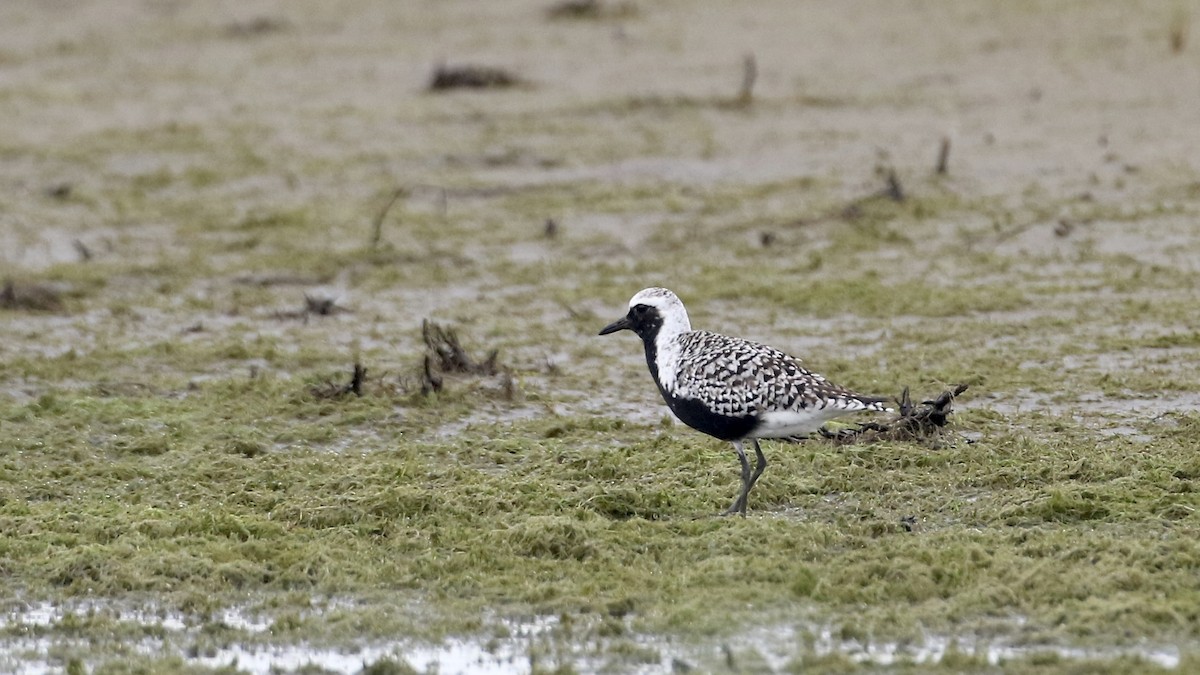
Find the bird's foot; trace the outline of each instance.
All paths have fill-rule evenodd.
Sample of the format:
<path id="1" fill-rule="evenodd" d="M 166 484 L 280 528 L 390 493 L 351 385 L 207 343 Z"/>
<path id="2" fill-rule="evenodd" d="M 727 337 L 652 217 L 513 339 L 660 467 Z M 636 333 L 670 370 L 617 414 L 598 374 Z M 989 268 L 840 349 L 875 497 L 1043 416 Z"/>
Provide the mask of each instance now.
<path id="1" fill-rule="evenodd" d="M 721 517 L 738 514 L 745 518 L 747 505 L 745 498 L 739 498 L 727 509 L 719 514 Z"/>

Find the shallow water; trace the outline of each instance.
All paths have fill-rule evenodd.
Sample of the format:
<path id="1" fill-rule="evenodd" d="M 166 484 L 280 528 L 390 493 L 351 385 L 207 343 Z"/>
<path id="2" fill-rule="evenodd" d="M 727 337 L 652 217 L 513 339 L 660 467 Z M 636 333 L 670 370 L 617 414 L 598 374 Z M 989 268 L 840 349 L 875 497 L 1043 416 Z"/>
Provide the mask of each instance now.
<path id="1" fill-rule="evenodd" d="M 46 635 L 0 639 L 0 668 L 22 675 L 57 671 L 62 666 L 50 656 L 63 645 L 85 646 L 75 639 L 52 635 L 71 616 L 98 614 L 119 616 L 121 621 L 164 630 L 162 639 L 144 638 L 132 647 L 144 656 L 181 658 L 189 664 L 213 668 L 231 667 L 258 675 L 314 666 L 337 673 L 355 673 L 383 658 L 403 662 L 421 672 L 503 675 L 530 672 L 532 662 L 554 661 L 586 671 L 612 665 L 601 644 L 563 643 L 555 635 L 561 621 L 555 616 L 495 620 L 494 625 L 508 637 L 460 636 L 432 644 L 403 639 L 364 643 L 340 648 L 303 644 L 254 644 L 253 638 L 268 632 L 273 624 L 268 618 L 234 607 L 221 612 L 213 620 L 246 635 L 248 641 L 194 654 L 184 646 L 203 629 L 203 622 L 191 617 L 145 609 L 120 609 L 104 603 L 84 603 L 67 607 L 42 602 L 0 617 L 0 630 L 11 635 L 42 628 Z M 1103 648 L 1058 644 L 1022 644 L 1006 639 L 988 639 L 972 634 L 952 635 L 928 633 L 913 641 L 864 641 L 840 638 L 832 626 L 813 623 L 788 623 L 752 628 L 718 644 L 700 645 L 655 635 L 630 635 L 630 639 L 649 656 L 638 663 L 621 663 L 622 672 L 661 672 L 681 663 L 704 668 L 732 659 L 756 662 L 768 672 L 781 672 L 795 659 L 841 655 L 859 663 L 885 666 L 900 663 L 937 664 L 949 653 L 972 655 L 994 665 L 1047 653 L 1069 661 L 1136 657 L 1165 668 L 1178 667 L 1182 649 L 1174 645 L 1138 644 L 1134 646 Z M 1010 628 L 1018 630 L 1023 622 L 1015 619 Z"/>

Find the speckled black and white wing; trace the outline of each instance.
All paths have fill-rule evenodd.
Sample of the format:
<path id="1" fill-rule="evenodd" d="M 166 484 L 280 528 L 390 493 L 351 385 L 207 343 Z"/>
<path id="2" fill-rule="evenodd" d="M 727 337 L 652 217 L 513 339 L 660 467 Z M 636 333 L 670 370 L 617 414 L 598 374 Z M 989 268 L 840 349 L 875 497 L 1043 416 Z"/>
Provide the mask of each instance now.
<path id="1" fill-rule="evenodd" d="M 675 336 L 673 347 L 678 349 L 671 389 L 675 396 L 700 402 L 715 414 L 734 418 L 751 417 L 760 420 L 753 436 L 771 437 L 810 433 L 833 417 L 861 410 L 888 411 L 882 398 L 863 396 L 828 381 L 825 377 L 804 368 L 796 358 L 763 344 L 704 331 L 690 331 Z"/>

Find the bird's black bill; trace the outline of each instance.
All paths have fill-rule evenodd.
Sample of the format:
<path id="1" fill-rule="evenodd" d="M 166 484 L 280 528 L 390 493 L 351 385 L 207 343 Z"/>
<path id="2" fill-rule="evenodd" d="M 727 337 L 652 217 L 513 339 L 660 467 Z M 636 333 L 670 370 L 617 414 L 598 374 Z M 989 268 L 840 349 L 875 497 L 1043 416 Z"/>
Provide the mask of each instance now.
<path id="1" fill-rule="evenodd" d="M 602 329 L 599 333 L 599 335 L 607 335 L 618 331 L 631 329 L 632 327 L 628 318 L 628 315 L 610 324 Z"/>

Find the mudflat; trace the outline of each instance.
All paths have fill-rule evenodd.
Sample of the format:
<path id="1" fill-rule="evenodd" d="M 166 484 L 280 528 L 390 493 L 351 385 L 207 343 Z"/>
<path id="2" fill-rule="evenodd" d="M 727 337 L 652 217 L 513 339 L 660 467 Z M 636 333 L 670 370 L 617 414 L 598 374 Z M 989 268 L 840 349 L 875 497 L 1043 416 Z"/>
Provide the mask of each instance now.
<path id="1" fill-rule="evenodd" d="M 446 672 L 876 671 L 1137 672 L 1198 668 L 1200 565 L 1200 297 L 1200 49 L 1194 41 L 1199 2 L 523 2 L 51 2 L 12 0 L 0 4 L 0 634 L 0 670 Z M 670 420 L 632 336 L 595 336 L 641 287 L 668 286 L 686 302 L 694 326 L 770 343 L 855 390 L 927 398 L 968 383 L 941 435 L 912 441 L 764 443 L 771 467 L 755 488 L 749 518 L 715 518 L 739 480 L 731 450 Z"/>

